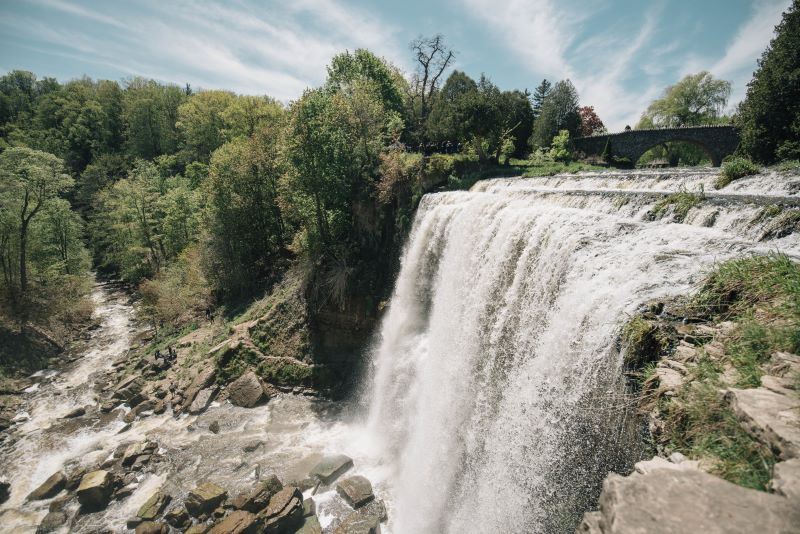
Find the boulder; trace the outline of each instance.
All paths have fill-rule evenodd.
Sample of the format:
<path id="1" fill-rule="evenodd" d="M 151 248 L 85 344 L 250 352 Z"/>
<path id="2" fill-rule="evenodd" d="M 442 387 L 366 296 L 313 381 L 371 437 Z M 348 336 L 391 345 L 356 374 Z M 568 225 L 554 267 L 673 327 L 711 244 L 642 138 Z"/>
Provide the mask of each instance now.
<path id="1" fill-rule="evenodd" d="M 360 507 L 374 499 L 374 495 L 370 481 L 361 475 L 357 475 L 345 479 L 336 484 L 336 492 L 351 506 L 355 509 Z"/>
<path id="2" fill-rule="evenodd" d="M 238 507 L 242 509 L 253 513 L 257 513 L 267 508 L 273 496 L 284 488 L 276 475 L 272 474 L 251 491 L 251 493 L 242 499 Z"/>
<path id="3" fill-rule="evenodd" d="M 771 482 L 771 487 L 774 492 L 800 504 L 800 457 L 786 461 L 774 464 L 773 478 Z"/>
<path id="4" fill-rule="evenodd" d="M 51 498 L 60 492 L 66 485 L 67 481 L 67 477 L 61 470 L 52 475 L 27 496 L 27 500 L 41 500 Z"/>
<path id="5" fill-rule="evenodd" d="M 82 416 L 86 414 L 86 409 L 83 407 L 78 407 L 67 413 L 64 417 L 65 419 L 69 419 L 76 418 Z"/>
<path id="6" fill-rule="evenodd" d="M 78 466 L 71 471 L 67 479 L 65 487 L 68 491 L 72 491 L 76 490 L 80 483 L 83 477 L 87 472 L 87 468 L 82 466 Z"/>
<path id="7" fill-rule="evenodd" d="M 217 388 L 214 386 L 202 390 L 196 395 L 190 405 L 188 412 L 191 414 L 199 414 L 206 410 L 213 400 L 217 392 Z"/>
<path id="8" fill-rule="evenodd" d="M 386 510 L 383 501 L 373 500 L 373 501 L 348 515 L 337 527 L 332 534 L 380 534 L 380 523 L 387 520 Z"/>
<path id="9" fill-rule="evenodd" d="M 303 500 L 302 494 L 298 488 L 294 487 L 286 487 L 273 495 L 266 509 L 257 515 L 264 520 L 264 533 L 274 533 L 293 532 L 303 523 L 303 508 L 302 504 Z"/>
<path id="10" fill-rule="evenodd" d="M 339 454 L 325 457 L 310 471 L 310 475 L 328 486 L 348 470 L 353 467 L 353 460 L 347 456 Z"/>
<path id="11" fill-rule="evenodd" d="M 306 498 L 303 502 L 303 516 L 306 517 L 314 516 L 316 513 L 316 506 L 315 501 L 311 498 Z"/>
<path id="12" fill-rule="evenodd" d="M 144 454 L 144 442 L 139 442 L 137 443 L 133 443 L 126 447 L 123 453 L 121 463 L 123 467 L 130 467 L 136 460 L 140 455 Z"/>
<path id="13" fill-rule="evenodd" d="M 167 408 L 167 404 L 166 400 L 162 399 L 157 402 L 156 403 L 153 407 L 153 413 L 156 415 L 160 415 L 166 412 Z"/>
<path id="14" fill-rule="evenodd" d="M 190 523 L 191 519 L 186 510 L 183 507 L 177 506 L 169 510 L 164 516 L 164 520 L 170 525 L 178 529 L 185 529 Z"/>
<path id="15" fill-rule="evenodd" d="M 6 481 L 0 481 L 0 505 L 7 501 L 10 497 L 10 483 Z"/>
<path id="16" fill-rule="evenodd" d="M 169 527 L 163 523 L 159 523 L 151 521 L 145 521 L 138 525 L 135 529 L 135 534 L 169 534 Z"/>
<path id="17" fill-rule="evenodd" d="M 162 492 L 159 490 L 154 493 L 139 509 L 136 516 L 142 519 L 142 520 L 149 521 L 156 519 L 171 501 L 171 496 Z"/>
<path id="18" fill-rule="evenodd" d="M 243 451 L 246 452 L 253 452 L 263 445 L 263 442 L 259 440 L 255 440 L 245 444 L 243 447 Z"/>
<path id="19" fill-rule="evenodd" d="M 582 521 L 576 530 L 576 534 L 603 534 L 603 531 L 601 527 L 602 514 L 596 511 L 594 512 L 586 512 L 583 517 Z"/>
<path id="20" fill-rule="evenodd" d="M 209 534 L 248 534 L 257 532 L 258 528 L 258 521 L 256 516 L 249 512 L 241 510 L 235 510 L 222 520 L 211 528 Z"/>
<path id="21" fill-rule="evenodd" d="M 88 510 L 98 510 L 106 507 L 111 497 L 113 489 L 113 475 L 109 472 L 105 470 L 98 470 L 86 474 L 82 478 L 77 490 L 78 499 L 82 507 Z"/>
<path id="22" fill-rule="evenodd" d="M 601 518 L 591 513 L 577 532 L 597 532 L 594 525 L 600 524 L 603 534 L 653 533 L 658 534 L 693 532 L 707 534 L 718 534 L 760 532 L 796 532 L 800 521 L 800 507 L 783 497 L 741 487 L 696 469 L 653 469 L 645 474 L 637 473 L 625 477 L 612 473 L 605 480 L 599 502 Z"/>
<path id="23" fill-rule="evenodd" d="M 322 534 L 322 529 L 318 519 L 316 515 L 312 515 L 305 518 L 303 524 L 299 530 L 297 530 L 295 534 Z"/>
<path id="24" fill-rule="evenodd" d="M 113 389 L 111 396 L 114 399 L 128 402 L 140 396 L 144 385 L 144 381 L 139 375 L 129 375 L 121 380 Z"/>
<path id="25" fill-rule="evenodd" d="M 190 406 L 199 392 L 204 389 L 208 388 L 213 383 L 215 376 L 215 368 L 211 366 L 202 370 L 197 374 L 192 382 L 186 389 L 184 393 L 184 406 Z"/>
<path id="26" fill-rule="evenodd" d="M 207 533 L 209 529 L 208 525 L 202 523 L 194 524 L 185 530 L 184 534 L 203 534 Z"/>
<path id="27" fill-rule="evenodd" d="M 743 428 L 755 438 L 778 453 L 781 459 L 790 459 L 800 456 L 800 397 L 780 394 L 760 387 L 749 389 L 738 389 L 732 388 L 726 391 L 725 398 L 740 421 Z"/>
<path id="28" fill-rule="evenodd" d="M 188 513 L 195 517 L 212 512 L 215 509 L 226 499 L 227 493 L 224 489 L 212 483 L 207 482 L 200 485 L 188 493 L 184 504 Z"/>
<path id="29" fill-rule="evenodd" d="M 263 384 L 259 377 L 252 371 L 248 371 L 228 385 L 229 400 L 235 405 L 247 408 L 253 407 L 266 398 Z"/>
<path id="30" fill-rule="evenodd" d="M 219 433 L 220 429 L 220 427 L 219 422 L 215 420 L 209 426 L 209 431 L 215 434 Z"/>
<path id="31" fill-rule="evenodd" d="M 47 513 L 38 526 L 36 530 L 36 534 L 44 534 L 54 532 L 63 527 L 68 523 L 68 515 L 63 511 L 51 511 Z"/>

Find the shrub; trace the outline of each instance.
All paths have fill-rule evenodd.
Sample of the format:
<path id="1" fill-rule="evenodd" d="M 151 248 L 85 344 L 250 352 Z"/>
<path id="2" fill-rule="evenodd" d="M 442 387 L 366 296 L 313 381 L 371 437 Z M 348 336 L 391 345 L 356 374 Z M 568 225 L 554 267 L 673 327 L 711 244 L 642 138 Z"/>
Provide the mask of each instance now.
<path id="1" fill-rule="evenodd" d="M 558 135 L 555 136 L 552 141 L 550 151 L 550 155 L 553 160 L 568 163 L 572 157 L 569 148 L 569 130 L 561 130 Z"/>
<path id="2" fill-rule="evenodd" d="M 793 159 L 795 160 L 787 160 L 778 164 L 773 168 L 777 171 L 786 173 L 791 172 L 796 172 L 800 171 L 800 160 Z"/>
<path id="3" fill-rule="evenodd" d="M 744 158 L 733 158 L 723 164 L 719 175 L 714 183 L 715 189 L 722 189 L 733 181 L 746 176 L 758 174 L 760 170 L 758 166 L 748 159 Z"/>
<path id="4" fill-rule="evenodd" d="M 670 206 L 672 208 L 675 222 L 683 222 L 691 209 L 701 203 L 705 198 L 704 192 L 692 193 L 685 190 L 682 190 L 675 193 L 668 195 L 656 203 L 650 213 L 650 215 L 653 219 L 662 218 Z"/>

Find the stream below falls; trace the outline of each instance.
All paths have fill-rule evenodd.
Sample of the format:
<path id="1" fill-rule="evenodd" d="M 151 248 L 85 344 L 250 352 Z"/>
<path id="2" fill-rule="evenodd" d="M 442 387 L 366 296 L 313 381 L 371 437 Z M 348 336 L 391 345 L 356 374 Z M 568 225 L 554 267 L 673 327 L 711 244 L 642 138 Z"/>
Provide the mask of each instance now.
<path id="1" fill-rule="evenodd" d="M 122 444 L 148 439 L 158 442 L 160 460 L 140 473 L 133 493 L 98 513 L 77 515 L 63 532 L 126 532 L 125 523 L 159 486 L 178 502 L 200 481 L 211 480 L 235 495 L 273 472 L 283 481 L 302 479 L 322 455 L 344 453 L 355 459 L 351 473 L 367 476 L 390 516 L 381 531 L 395 534 L 572 532 L 584 510 L 594 508 L 602 479 L 609 470 L 626 471 L 642 453 L 640 428 L 628 407 L 617 340 L 622 323 L 646 301 L 689 292 L 716 262 L 748 254 L 780 252 L 800 258 L 798 235 L 780 231 L 780 213 L 799 209 L 800 176 L 745 177 L 716 194 L 712 187 L 716 169 L 586 173 L 545 178 L 485 180 L 469 191 L 428 194 L 421 201 L 404 253 L 391 302 L 366 356 L 372 362 L 358 394 L 348 403 L 337 403 L 286 394 L 252 410 L 217 402 L 199 416 L 152 415 L 135 421 L 127 430 L 120 415 L 103 415 L 96 411 L 77 419 L 62 419 L 73 408 L 97 403 L 97 386 L 139 332 L 135 307 L 111 286 L 96 285 L 93 295 L 100 324 L 78 359 L 61 368 L 38 373 L 36 384 L 27 390 L 14 427 L 0 447 L 0 477 L 11 481 L 11 499 L 0 507 L 0 532 L 32 532 L 47 512 L 48 501 L 25 502 L 25 496 L 58 469 L 99 465 Z M 331 489 L 314 496 L 321 524 L 328 532 L 349 510 Z M 707 191 L 706 199 L 691 206 L 678 223 L 675 204 L 656 209 L 669 193 Z M 214 420 L 221 426 L 218 435 L 208 430 Z"/>

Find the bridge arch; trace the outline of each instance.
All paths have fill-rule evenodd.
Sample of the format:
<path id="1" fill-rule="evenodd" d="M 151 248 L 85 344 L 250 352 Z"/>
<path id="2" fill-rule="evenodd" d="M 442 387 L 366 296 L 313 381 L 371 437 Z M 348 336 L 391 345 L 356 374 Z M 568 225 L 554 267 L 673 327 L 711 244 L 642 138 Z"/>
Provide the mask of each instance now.
<path id="1" fill-rule="evenodd" d="M 692 139 L 679 137 L 675 137 L 666 141 L 662 141 L 656 142 L 648 146 L 646 145 L 641 151 L 635 159 L 631 158 L 632 164 L 636 165 L 641 157 L 650 150 L 659 146 L 665 145 L 668 143 L 674 143 L 678 142 L 692 145 L 701 149 L 709 159 L 714 167 L 720 167 L 722 158 L 710 147 L 705 143 L 696 139 Z"/>

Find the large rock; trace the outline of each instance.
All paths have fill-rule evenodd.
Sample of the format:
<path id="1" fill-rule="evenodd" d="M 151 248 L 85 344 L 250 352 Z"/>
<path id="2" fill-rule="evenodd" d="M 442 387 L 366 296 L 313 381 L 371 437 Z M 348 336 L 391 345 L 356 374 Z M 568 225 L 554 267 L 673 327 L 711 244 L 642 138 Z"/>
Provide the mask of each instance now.
<path id="1" fill-rule="evenodd" d="M 595 513 L 588 514 L 578 532 L 597 532 L 598 524 L 603 534 L 629 534 L 633 533 L 664 534 L 694 533 L 713 534 L 752 533 L 756 532 L 785 533 L 797 532 L 800 524 L 800 507 L 783 497 L 741 487 L 696 469 L 653 469 L 645 474 L 637 473 L 624 477 L 612 473 L 606 478 L 599 501 L 601 518 Z"/>
<path id="2" fill-rule="evenodd" d="M 171 496 L 162 492 L 159 490 L 154 493 L 139 509 L 137 513 L 138 517 L 145 521 L 155 520 L 162 512 L 171 500 Z"/>
<path id="3" fill-rule="evenodd" d="M 250 408 L 256 405 L 267 398 L 265 392 L 263 383 L 253 371 L 248 371 L 242 375 L 228 386 L 229 400 L 235 405 Z"/>
<path id="4" fill-rule="evenodd" d="M 169 527 L 163 523 L 159 523 L 151 521 L 145 521 L 136 526 L 135 530 L 135 534 L 169 534 Z"/>
<path id="5" fill-rule="evenodd" d="M 54 532 L 66 525 L 69 519 L 67 514 L 61 510 L 57 510 L 55 511 L 49 511 L 38 526 L 36 530 L 36 534 L 44 534 Z"/>
<path id="6" fill-rule="evenodd" d="M 197 517 L 209 513 L 219 506 L 227 498 L 227 492 L 222 488 L 212 483 L 204 483 L 190 491 L 185 501 L 185 506 L 190 515 Z"/>
<path id="7" fill-rule="evenodd" d="M 213 386 L 202 390 L 196 395 L 189 408 L 188 412 L 191 414 L 199 414 L 206 410 L 213 400 L 217 392 L 217 386 Z"/>
<path id="8" fill-rule="evenodd" d="M 316 478 L 328 486 L 348 470 L 353 467 L 353 461 L 350 457 L 340 454 L 324 457 L 310 472 L 310 476 Z"/>
<path id="9" fill-rule="evenodd" d="M 144 385 L 144 381 L 139 375 L 129 375 L 121 380 L 114 388 L 112 392 L 112 398 L 128 402 L 140 396 Z"/>
<path id="10" fill-rule="evenodd" d="M 164 516 L 164 520 L 170 525 L 178 529 L 184 529 L 189 526 L 191 519 L 186 510 L 181 507 L 177 506 L 170 509 Z"/>
<path id="11" fill-rule="evenodd" d="M 253 513 L 257 513 L 267 508 L 273 496 L 283 489 L 282 482 L 273 474 L 263 481 L 248 495 L 242 500 L 238 507 L 242 509 Z"/>
<path id="12" fill-rule="evenodd" d="M 724 395 L 745 430 L 758 440 L 777 452 L 782 459 L 790 459 L 800 456 L 800 399 L 796 396 L 779 394 L 764 388 L 740 389 L 731 388 Z"/>
<path id="13" fill-rule="evenodd" d="M 322 529 L 318 519 L 316 515 L 312 515 L 305 518 L 303 524 L 299 530 L 294 534 L 322 534 Z"/>
<path id="14" fill-rule="evenodd" d="M 27 496 L 27 500 L 39 500 L 51 498 L 60 492 L 66 485 L 67 481 L 67 477 L 61 470 L 52 475 L 38 487 Z"/>
<path id="15" fill-rule="evenodd" d="M 105 508 L 110 500 L 112 494 L 114 482 L 113 475 L 109 472 L 105 470 L 97 470 L 84 475 L 77 490 L 78 499 L 82 507 L 89 510 L 97 510 Z"/>
<path id="16" fill-rule="evenodd" d="M 356 475 L 340 481 L 336 486 L 337 493 L 351 506 L 356 509 L 373 500 L 374 496 L 371 484 L 369 480 L 362 476 Z"/>
<path id="17" fill-rule="evenodd" d="M 259 517 L 264 520 L 264 533 L 275 533 L 294 532 L 303 523 L 303 499 L 302 494 L 298 488 L 294 487 L 286 487 L 273 495 L 266 509 L 259 513 Z"/>
<path id="18" fill-rule="evenodd" d="M 774 492 L 795 501 L 800 507 L 800 458 L 796 458 L 787 461 L 776 463 L 774 467 L 773 476 L 771 483 L 771 487 Z"/>
<path id="19" fill-rule="evenodd" d="M 0 505 L 7 501 L 10 497 L 10 483 L 5 481 L 0 481 Z"/>
<path id="20" fill-rule="evenodd" d="M 211 528 L 208 534 L 248 534 L 257 532 L 259 524 L 256 516 L 249 512 L 241 510 L 235 510 L 222 520 Z"/>
<path id="21" fill-rule="evenodd" d="M 332 534 L 380 534 L 380 523 L 387 520 L 386 510 L 383 501 L 372 500 L 372 502 L 348 515 L 337 527 Z"/>
<path id="22" fill-rule="evenodd" d="M 190 406 L 199 392 L 204 389 L 208 388 L 213 382 L 215 378 L 215 368 L 211 366 L 200 371 L 186 390 L 185 389 L 183 402 L 184 406 Z"/>

